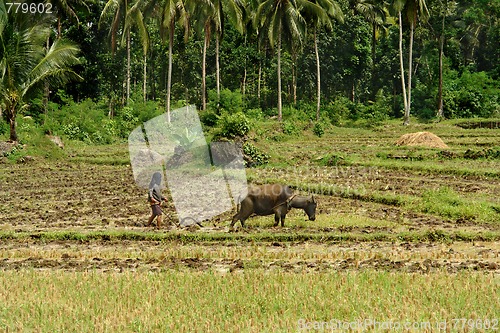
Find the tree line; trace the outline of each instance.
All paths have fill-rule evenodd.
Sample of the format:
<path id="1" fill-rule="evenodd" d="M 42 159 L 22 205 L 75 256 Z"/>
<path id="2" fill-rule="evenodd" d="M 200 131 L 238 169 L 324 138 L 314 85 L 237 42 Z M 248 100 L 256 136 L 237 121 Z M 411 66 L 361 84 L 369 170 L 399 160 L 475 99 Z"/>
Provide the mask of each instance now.
<path id="1" fill-rule="evenodd" d="M 344 105 L 354 113 L 358 105 L 370 105 L 384 99 L 387 108 L 384 112 L 389 116 L 402 117 L 405 124 L 409 123 L 410 115 L 445 117 L 493 116 L 499 113 L 498 93 L 500 28 L 498 23 L 500 4 L 493 0 L 393 0 L 387 1 L 363 0 L 46 0 L 53 8 L 52 13 L 15 13 L 6 3 L 0 4 L 0 111 L 10 125 L 10 139 L 16 141 L 15 120 L 17 113 L 47 113 L 49 101 L 63 103 L 65 94 L 77 101 L 88 99 L 106 101 L 110 118 L 134 99 L 160 101 L 168 115 L 173 102 L 196 103 L 202 111 L 220 112 L 222 95 L 238 94 L 247 109 L 271 110 L 281 121 L 283 105 L 314 110 L 312 117 L 319 121 L 329 104 Z M 33 102 L 36 97 L 41 101 L 36 108 Z"/>

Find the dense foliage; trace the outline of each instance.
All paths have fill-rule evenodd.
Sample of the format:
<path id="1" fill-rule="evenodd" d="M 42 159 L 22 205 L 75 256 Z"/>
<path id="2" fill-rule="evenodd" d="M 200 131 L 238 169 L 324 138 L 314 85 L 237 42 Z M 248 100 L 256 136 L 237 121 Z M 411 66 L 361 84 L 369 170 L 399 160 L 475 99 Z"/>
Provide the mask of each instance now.
<path id="1" fill-rule="evenodd" d="M 443 117 L 491 117 L 500 115 L 499 87 L 500 67 L 498 42 L 500 38 L 500 2 L 493 0 L 456 1 L 446 0 L 394 1 L 350 0 L 326 1 L 288 1 L 287 10 L 295 10 L 296 31 L 286 26 L 292 18 L 281 16 L 274 18 L 276 25 L 261 16 L 270 8 L 282 8 L 279 0 L 266 2 L 225 0 L 214 1 L 106 0 L 69 1 L 45 0 L 55 8 L 52 14 L 37 15 L 17 13 L 6 5 L 0 7 L 2 33 L 0 53 L 0 113 L 0 134 L 8 131 L 12 115 L 30 116 L 47 132 L 95 143 L 103 143 L 128 136 L 128 131 L 141 122 L 177 106 L 193 104 L 204 110 L 201 115 L 204 125 L 220 127 L 227 136 L 246 134 L 250 125 L 245 120 L 282 115 L 278 95 L 283 101 L 283 133 L 294 132 L 294 120 L 314 121 L 314 133 L 321 137 L 324 125 L 354 123 L 369 125 L 389 117 L 401 117 L 405 111 L 398 48 L 400 22 L 402 26 L 402 50 L 406 67 L 408 63 L 410 32 L 413 36 L 411 115 L 426 119 L 436 117 L 441 109 Z M 27 41 L 36 57 L 29 61 L 30 66 L 50 53 L 51 49 L 64 46 L 69 53 L 55 65 L 60 71 L 35 78 L 38 83 L 13 106 L 6 65 L 15 57 L 9 49 L 13 38 L 34 27 L 39 27 L 37 36 Z M 411 3 L 423 4 L 428 12 L 415 12 L 418 19 L 412 33 L 409 28 L 414 16 L 411 12 Z M 22 94 L 24 85 L 34 80 L 25 65 L 27 75 L 17 88 Z M 73 58 L 77 44 L 80 50 L 79 61 Z M 64 73 L 74 73 L 70 82 Z M 399 23 L 398 11 L 404 12 Z M 169 58 L 173 64 L 169 72 Z M 52 76 L 60 80 L 48 80 Z"/>

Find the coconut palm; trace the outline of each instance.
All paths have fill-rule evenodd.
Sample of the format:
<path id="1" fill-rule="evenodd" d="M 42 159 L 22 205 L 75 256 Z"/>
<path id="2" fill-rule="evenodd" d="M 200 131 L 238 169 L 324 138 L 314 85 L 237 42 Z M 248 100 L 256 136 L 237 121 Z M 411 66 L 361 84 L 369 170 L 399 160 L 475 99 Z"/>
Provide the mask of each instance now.
<path id="1" fill-rule="evenodd" d="M 382 2 L 375 0 L 359 0 L 356 4 L 356 11 L 360 13 L 370 24 L 372 28 L 372 60 L 374 64 L 375 61 L 377 37 L 379 33 L 380 29 L 384 29 L 387 22 L 387 18 L 389 17 L 387 9 L 384 2 Z"/>
<path id="2" fill-rule="evenodd" d="M 91 11 L 90 10 L 87 4 L 84 0 L 48 0 L 48 3 L 51 3 L 54 10 L 55 15 L 57 18 L 57 38 L 62 38 L 61 23 L 63 15 L 70 19 L 74 19 L 78 24 L 80 23 L 79 18 L 77 12 L 77 8 L 86 8 L 87 11 Z M 48 107 L 47 109 L 50 92 L 49 86 L 47 82 L 44 87 L 43 106 L 44 112 L 47 113 Z M 50 46 L 50 35 L 47 39 L 47 50 Z"/>
<path id="3" fill-rule="evenodd" d="M 147 89 L 147 55 L 148 53 L 150 40 L 147 28 L 145 24 L 145 18 L 143 12 L 145 11 L 145 7 L 146 3 L 141 0 L 137 0 L 126 13 L 124 28 L 124 30 L 129 31 L 131 30 L 133 26 L 136 26 L 139 33 L 139 36 L 142 44 L 143 52 L 143 100 L 146 101 Z M 123 42 L 123 35 L 122 40 Z"/>
<path id="4" fill-rule="evenodd" d="M 56 14 L 57 18 L 57 37 L 60 38 L 62 37 L 61 26 L 61 19 L 63 15 L 66 15 L 68 18 L 75 19 L 79 25 L 79 20 L 76 7 L 85 7 L 88 11 L 90 10 L 85 0 L 48 0 L 48 2 L 52 4 Z"/>
<path id="5" fill-rule="evenodd" d="M 191 0 L 189 4 L 188 10 L 195 24 L 195 28 L 199 31 L 203 31 L 204 36 L 204 40 L 202 62 L 202 110 L 206 110 L 206 53 L 209 45 L 213 30 L 215 31 L 216 43 L 216 79 L 217 99 L 220 99 L 220 76 L 219 53 L 219 44 L 223 34 L 224 20 L 226 14 L 239 32 L 243 33 L 243 25 L 242 12 L 243 4 L 238 0 Z"/>
<path id="6" fill-rule="evenodd" d="M 219 51 L 220 40 L 221 40 L 223 36 L 224 22 L 224 18 L 226 14 L 230 21 L 236 29 L 241 33 L 243 33 L 243 9 L 244 5 L 238 0 L 214 0 L 214 9 L 215 9 L 213 18 L 215 30 L 216 46 L 216 81 L 217 101 L 218 104 L 220 100 L 220 74 Z"/>
<path id="7" fill-rule="evenodd" d="M 202 53 L 202 85 L 201 89 L 202 109 L 204 112 L 206 109 L 206 55 L 212 33 L 212 18 L 214 15 L 215 10 L 213 2 L 209 0 L 192 0 L 186 3 L 189 18 L 192 20 L 195 30 L 204 35 L 204 41 Z"/>
<path id="8" fill-rule="evenodd" d="M 112 53 L 114 53 L 116 46 L 116 38 L 121 26 L 125 24 L 126 14 L 129 9 L 130 1 L 128 0 L 108 0 L 104 7 L 99 20 L 99 28 L 101 28 L 103 22 L 111 18 L 111 23 L 110 32 Z M 128 28 L 123 31 L 126 37 L 127 66 L 126 67 L 126 100 L 128 104 L 130 97 L 130 80 L 131 76 L 130 71 L 131 66 L 130 49 L 130 25 Z"/>
<path id="9" fill-rule="evenodd" d="M 258 7 L 260 3 L 259 0 L 246 0 L 244 3 L 243 10 L 242 23 L 243 21 L 245 47 L 247 47 L 248 37 L 253 35 L 257 36 L 257 40 L 258 44 L 257 48 L 259 55 L 258 79 L 257 88 L 257 98 L 260 104 L 261 89 L 262 73 L 262 65 L 261 48 L 262 48 L 259 37 L 260 31 L 257 26 L 254 25 L 255 17 Z M 244 74 L 242 82 L 242 91 L 243 97 L 245 97 L 247 76 L 247 63 L 248 57 L 246 55 L 245 59 L 245 63 Z"/>
<path id="10" fill-rule="evenodd" d="M 318 36 L 317 31 L 319 27 L 324 26 L 330 29 L 332 28 L 332 18 L 342 22 L 343 20 L 343 15 L 339 4 L 333 0 L 310 0 L 318 6 L 310 6 L 303 10 L 304 11 L 303 15 L 313 28 L 314 44 L 317 74 L 317 101 L 316 120 L 319 120 L 320 116 L 321 94 L 321 80 L 320 61 L 318 47 Z"/>
<path id="11" fill-rule="evenodd" d="M 175 26 L 177 20 L 183 24 L 185 31 L 185 37 L 187 40 L 188 32 L 188 21 L 186 9 L 182 0 L 165 0 L 161 2 L 159 18 L 160 33 L 163 40 L 165 40 L 165 35 L 168 34 L 168 41 L 169 45 L 168 56 L 167 90 L 166 103 L 166 109 L 168 121 L 170 122 L 170 110 L 172 69 L 173 49 Z"/>
<path id="12" fill-rule="evenodd" d="M 277 57 L 278 104 L 278 120 L 282 121 L 281 70 L 281 51 L 283 42 L 290 47 L 294 44 L 298 45 L 302 44 L 306 29 L 306 23 L 300 12 L 301 9 L 312 4 L 306 0 L 264 0 L 258 7 L 255 17 L 255 26 L 263 31 L 265 36 L 269 39 L 270 46 L 276 49 Z"/>
<path id="13" fill-rule="evenodd" d="M 419 16 L 424 20 L 428 18 L 429 14 L 425 0 L 395 0 L 393 4 L 395 11 L 397 12 L 399 24 L 399 44 L 400 64 L 402 83 L 403 95 L 405 112 L 404 115 L 404 125 L 409 125 L 410 119 L 411 97 L 412 66 L 413 44 L 414 30 Z M 405 87 L 404 68 L 402 49 L 403 27 L 402 11 L 405 13 L 410 26 L 410 40 L 409 45 L 408 68 L 408 77 L 407 88 Z"/>
<path id="14" fill-rule="evenodd" d="M 83 79 L 71 70 L 71 66 L 80 63 L 77 57 L 79 47 L 62 39 L 56 40 L 47 50 L 44 46 L 50 33 L 50 23 L 48 15 L 36 18 L 21 13 L 17 14 L 13 11 L 8 14 L 3 1 L 0 5 L 0 104 L 5 111 L 10 125 L 10 141 L 17 141 L 17 136 L 15 122 L 16 115 L 21 111 L 29 107 L 28 101 L 43 90 L 43 85 L 45 81 L 53 85 L 63 84 L 71 79 Z"/>

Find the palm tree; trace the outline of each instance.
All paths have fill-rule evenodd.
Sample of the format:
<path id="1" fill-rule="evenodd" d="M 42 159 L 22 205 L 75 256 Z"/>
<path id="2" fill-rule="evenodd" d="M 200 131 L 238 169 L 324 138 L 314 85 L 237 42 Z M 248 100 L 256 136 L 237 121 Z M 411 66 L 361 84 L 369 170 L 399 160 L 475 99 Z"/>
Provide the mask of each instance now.
<path id="1" fill-rule="evenodd" d="M 76 56 L 80 50 L 77 46 L 62 39 L 56 40 L 47 50 L 44 46 L 50 33 L 50 23 L 48 16 L 35 18 L 21 13 L 17 14 L 13 11 L 8 14 L 3 1 L 0 5 L 0 103 L 5 111 L 10 125 L 10 141 L 18 141 L 15 122 L 16 115 L 21 111 L 29 107 L 28 100 L 43 90 L 44 80 L 54 85 L 65 83 L 71 79 L 83 79 L 71 70 L 70 66 L 78 64 L 79 60 Z"/>
<path id="2" fill-rule="evenodd" d="M 370 24 L 372 28 L 372 59 L 374 65 L 375 63 L 377 36 L 380 30 L 385 28 L 385 26 L 388 16 L 388 12 L 384 2 L 373 0 L 359 0 L 356 4 L 356 11 L 360 13 Z"/>
<path id="3" fill-rule="evenodd" d="M 62 37 L 61 20 L 62 16 L 65 15 L 67 17 L 76 21 L 79 26 L 79 22 L 80 23 L 78 15 L 76 12 L 76 7 L 83 7 L 90 11 L 88 6 L 84 0 L 48 0 L 48 3 L 51 3 L 57 18 L 57 37 L 58 39 Z M 43 105 L 44 113 L 48 113 L 48 103 L 50 92 L 49 86 L 48 82 L 44 85 Z M 50 34 L 47 39 L 47 50 L 50 46 Z"/>
<path id="4" fill-rule="evenodd" d="M 289 47 L 293 44 L 300 45 L 302 42 L 306 27 L 305 21 L 300 12 L 301 8 L 308 6 L 312 3 L 305 0 L 264 0 L 258 7 L 255 17 L 255 26 L 264 30 L 271 47 L 275 48 L 277 53 L 278 100 L 278 120 L 282 121 L 281 70 L 281 50 L 283 40 Z"/>
<path id="5" fill-rule="evenodd" d="M 410 119 L 411 95 L 412 67 L 412 57 L 414 30 L 416 24 L 419 16 L 423 19 L 427 19 L 429 15 L 425 0 L 394 0 L 394 8 L 398 14 L 399 28 L 399 44 L 400 64 L 402 83 L 403 95 L 405 112 L 403 125 L 409 125 Z M 409 57 L 408 58 L 408 76 L 407 89 L 405 86 L 404 71 L 404 67 L 402 49 L 403 28 L 402 11 L 406 14 L 410 27 Z"/>
<path id="6" fill-rule="evenodd" d="M 145 24 L 145 18 L 143 14 L 145 4 L 142 0 L 137 0 L 131 7 L 127 12 L 125 19 L 124 30 L 130 31 L 133 25 L 137 26 L 142 45 L 143 51 L 143 100 L 146 101 L 147 89 L 147 55 L 149 48 L 149 44 L 150 40 L 147 28 Z M 122 41 L 123 43 L 123 36 Z"/>
<path id="7" fill-rule="evenodd" d="M 216 81 L 217 101 L 217 105 L 219 105 L 220 97 L 220 74 L 219 51 L 220 41 L 223 36 L 224 22 L 224 18 L 225 14 L 228 16 L 230 21 L 236 29 L 242 34 L 243 32 L 243 4 L 238 0 L 214 0 L 214 7 L 215 9 L 213 18 L 216 34 Z"/>
<path id="8" fill-rule="evenodd" d="M 188 24 L 187 12 L 183 0 L 164 0 L 161 4 L 159 20 L 161 38 L 165 40 L 165 36 L 168 32 L 168 41 L 169 45 L 168 56 L 168 67 L 166 109 L 168 121 L 170 122 L 171 87 L 172 71 L 173 48 L 175 27 L 176 21 L 180 21 L 184 25 L 185 31 L 185 39 L 187 39 L 189 29 Z"/>
<path id="9" fill-rule="evenodd" d="M 309 11 L 303 14 L 308 22 L 313 26 L 314 45 L 316 61 L 317 79 L 317 101 L 316 120 L 319 120 L 320 116 L 321 94 L 321 80 L 320 61 L 318 47 L 318 37 L 317 31 L 319 27 L 324 26 L 331 29 L 332 27 L 332 18 L 342 22 L 343 20 L 343 15 L 339 4 L 334 0 L 310 0 L 318 6 L 310 6 Z"/>
<path id="10" fill-rule="evenodd" d="M 61 19 L 63 14 L 70 18 L 74 18 L 79 25 L 79 20 L 78 15 L 76 12 L 76 7 L 83 6 L 89 11 L 90 10 L 87 4 L 84 0 L 48 0 L 48 2 L 52 4 L 56 14 L 57 18 L 57 37 L 60 38 L 62 37 L 61 26 Z"/>
<path id="11" fill-rule="evenodd" d="M 239 0 L 192 0 L 190 3 L 189 11 L 194 21 L 198 31 L 203 30 L 204 36 L 204 40 L 202 64 L 202 110 L 206 110 L 206 54 L 210 41 L 213 29 L 215 30 L 216 44 L 216 79 L 217 99 L 220 100 L 220 77 L 219 48 L 220 40 L 223 36 L 224 18 L 226 14 L 237 30 L 243 34 L 243 25 L 242 10 L 243 6 Z"/>
<path id="12" fill-rule="evenodd" d="M 443 66 L 444 48 L 446 37 L 445 24 L 448 16 L 453 14 L 456 9 L 456 3 L 445 0 L 439 0 L 437 4 L 436 4 L 441 15 L 440 24 L 440 29 L 437 37 L 438 41 L 438 50 L 439 54 L 438 59 L 439 66 L 438 91 L 438 107 L 437 116 L 440 120 L 444 118 L 443 86 Z M 455 23 L 459 23 L 456 20 Z"/>
<path id="13" fill-rule="evenodd" d="M 201 89 L 202 109 L 204 112 L 206 109 L 206 56 L 212 32 L 212 18 L 215 12 L 214 3 L 210 0 L 193 0 L 186 3 L 186 9 L 187 9 L 189 18 L 193 20 L 195 30 L 204 34 L 204 41 L 202 53 L 202 85 Z"/>
<path id="14" fill-rule="evenodd" d="M 260 32 L 259 27 L 254 26 L 255 17 L 259 4 L 259 0 L 246 0 L 244 4 L 243 11 L 243 17 L 244 36 L 245 48 L 247 45 L 249 36 L 256 36 L 258 47 L 257 45 L 259 67 L 258 68 L 257 98 L 260 104 L 261 89 L 262 73 L 262 63 L 261 38 L 259 38 Z M 243 80 L 242 85 L 242 92 L 243 98 L 245 98 L 247 75 L 247 64 L 248 56 L 245 56 L 245 64 Z"/>
<path id="15" fill-rule="evenodd" d="M 105 5 L 101 14 L 99 21 L 99 28 L 101 28 L 102 22 L 112 17 L 112 21 L 110 29 L 111 45 L 112 53 L 114 53 L 116 46 L 116 36 L 120 28 L 120 25 L 124 23 L 129 6 L 129 0 L 108 0 Z M 130 80 L 131 76 L 130 71 L 130 26 L 128 29 L 124 29 L 124 33 L 126 37 L 127 62 L 126 71 L 126 102 L 128 103 L 130 96 Z"/>

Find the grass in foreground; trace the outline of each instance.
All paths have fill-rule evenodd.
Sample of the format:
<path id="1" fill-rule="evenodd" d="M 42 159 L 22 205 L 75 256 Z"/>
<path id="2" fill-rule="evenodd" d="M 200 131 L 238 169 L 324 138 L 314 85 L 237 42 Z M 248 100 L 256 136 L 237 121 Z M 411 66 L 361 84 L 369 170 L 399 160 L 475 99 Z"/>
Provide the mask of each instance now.
<path id="1" fill-rule="evenodd" d="M 159 273 L 146 273 L 132 272 L 103 274 L 91 271 L 80 273 L 23 270 L 0 272 L 0 330 L 51 332 L 61 331 L 98 332 L 106 331 L 139 332 L 161 331 L 178 332 L 286 332 L 300 330 L 299 320 L 329 322 L 333 319 L 348 322 L 372 319 L 379 321 L 430 323 L 433 332 L 440 321 L 461 318 L 498 320 L 500 311 L 500 279 L 497 275 L 468 272 L 457 274 L 438 272 L 427 275 L 368 271 L 333 274 L 313 273 L 288 273 L 280 271 L 249 271 L 227 274 L 221 274 L 211 270 L 202 272 L 170 271 Z M 374 327 L 365 327 L 366 331 L 379 331 Z"/>

